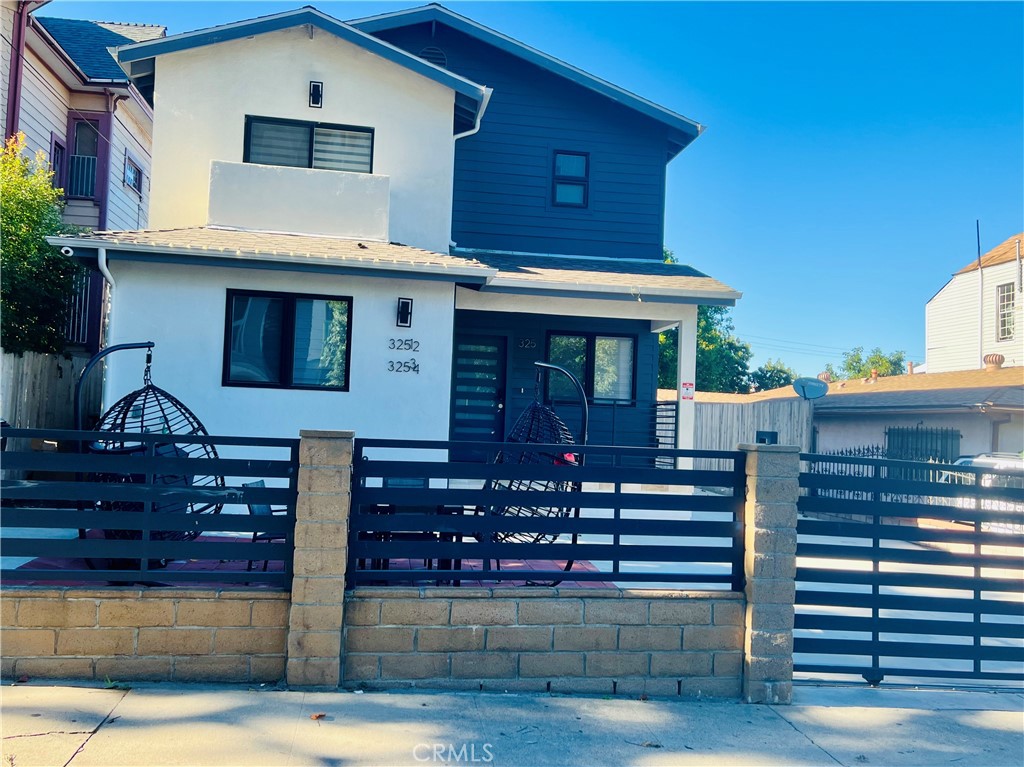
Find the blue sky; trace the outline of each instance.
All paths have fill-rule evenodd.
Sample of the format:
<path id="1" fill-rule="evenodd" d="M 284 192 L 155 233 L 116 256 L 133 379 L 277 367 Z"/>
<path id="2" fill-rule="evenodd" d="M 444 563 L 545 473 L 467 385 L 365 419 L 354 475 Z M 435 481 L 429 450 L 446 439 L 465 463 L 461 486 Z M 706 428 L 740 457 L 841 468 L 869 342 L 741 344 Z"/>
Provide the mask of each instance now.
<path id="1" fill-rule="evenodd" d="M 708 130 L 670 164 L 665 239 L 677 257 L 745 293 L 732 313 L 738 335 L 754 348 L 754 365 L 778 358 L 804 375 L 814 375 L 854 346 L 905 351 L 914 362 L 924 362 L 924 305 L 976 252 L 975 221 L 980 220 L 983 252 L 1024 228 L 1024 3 L 938 3 L 448 2 L 447 7 L 705 124 Z M 79 2 L 56 0 L 39 15 L 165 24 L 174 33 L 298 7 L 309 2 Z M 315 2 L 321 10 L 344 20 L 423 3 Z"/>

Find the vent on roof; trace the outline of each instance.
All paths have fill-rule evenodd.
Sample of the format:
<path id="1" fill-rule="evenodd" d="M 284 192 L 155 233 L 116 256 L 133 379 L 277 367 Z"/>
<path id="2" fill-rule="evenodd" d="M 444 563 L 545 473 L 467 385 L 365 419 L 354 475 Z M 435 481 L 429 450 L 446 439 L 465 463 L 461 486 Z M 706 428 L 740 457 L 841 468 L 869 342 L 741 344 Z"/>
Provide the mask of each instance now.
<path id="1" fill-rule="evenodd" d="M 443 68 L 447 68 L 447 56 L 443 50 L 434 46 L 430 46 L 421 50 L 417 56 L 435 65 Z"/>

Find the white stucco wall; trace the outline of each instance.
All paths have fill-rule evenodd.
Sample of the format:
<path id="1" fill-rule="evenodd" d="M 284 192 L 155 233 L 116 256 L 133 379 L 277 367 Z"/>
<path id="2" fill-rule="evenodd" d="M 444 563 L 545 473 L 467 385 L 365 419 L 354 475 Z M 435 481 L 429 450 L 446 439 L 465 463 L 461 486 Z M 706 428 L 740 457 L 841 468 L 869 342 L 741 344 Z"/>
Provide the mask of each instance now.
<path id="1" fill-rule="evenodd" d="M 1017 264 L 1013 261 L 981 269 L 983 283 L 981 287 L 982 309 L 979 317 L 979 271 L 975 270 L 964 274 L 955 275 L 926 305 L 926 362 L 929 373 L 976 369 L 982 367 L 981 360 L 985 354 L 998 353 L 1003 355 L 1007 366 L 1024 365 L 1024 298 L 1021 294 Z M 1007 283 L 1017 283 L 1015 310 L 1016 333 L 1013 339 L 1002 341 L 997 340 L 997 286 Z"/>
<path id="2" fill-rule="evenodd" d="M 1006 414 L 989 415 L 977 413 L 959 415 L 861 415 L 842 418 L 815 416 L 815 424 L 817 431 L 817 451 L 824 452 L 858 446 L 885 444 L 885 430 L 891 427 L 912 427 L 920 425 L 926 428 L 957 428 L 961 434 L 960 453 L 964 456 L 993 451 L 993 419 L 1002 420 Z M 1000 444 L 995 447 L 1000 450 L 1012 450 L 1012 425 L 1003 425 L 1000 429 Z M 1020 420 L 1018 415 L 1015 424 L 1019 426 Z"/>
<path id="3" fill-rule="evenodd" d="M 214 435 L 297 437 L 300 429 L 353 429 L 359 437 L 448 439 L 453 321 L 453 285 L 444 282 L 358 277 L 251 269 L 152 264 L 118 261 L 110 263 L 117 284 L 112 299 L 109 344 L 151 340 L 156 343 L 152 381 L 184 402 Z M 227 288 L 352 296 L 350 387 L 349 392 L 251 388 L 221 386 Z M 142 386 L 144 352 L 123 350 L 109 357 L 104 396 L 104 410 L 125 394 Z M 414 298 L 413 328 L 395 327 L 397 297 Z M 420 373 L 388 373 L 388 360 L 417 359 Z M 420 353 L 398 352 L 388 349 L 391 338 L 418 339 Z"/>
<path id="4" fill-rule="evenodd" d="M 374 128 L 373 173 L 390 176 L 391 240 L 446 253 L 450 239 L 454 146 L 452 131 L 455 92 L 321 30 L 313 29 L 311 39 L 304 26 L 166 55 L 156 61 L 154 148 L 151 225 L 156 228 L 202 225 L 206 223 L 211 160 L 242 162 L 245 115 L 254 115 Z M 308 83 L 313 80 L 324 82 L 323 109 L 308 107 Z M 282 198 L 281 205 L 302 206 L 303 200 Z"/>
<path id="5" fill-rule="evenodd" d="M 305 232 L 363 238 L 388 242 L 389 177 L 381 175 L 227 162 L 214 159 L 211 165 L 208 224 L 268 231 Z M 303 205 L 282 205 L 282 200 L 306 199 Z"/>

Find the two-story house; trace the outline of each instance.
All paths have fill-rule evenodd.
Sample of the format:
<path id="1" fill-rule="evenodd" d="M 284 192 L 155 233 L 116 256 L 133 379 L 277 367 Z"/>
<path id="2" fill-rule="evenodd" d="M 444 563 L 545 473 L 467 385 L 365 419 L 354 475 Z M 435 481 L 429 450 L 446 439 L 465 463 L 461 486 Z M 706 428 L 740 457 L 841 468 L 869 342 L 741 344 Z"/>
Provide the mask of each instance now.
<path id="1" fill-rule="evenodd" d="M 299 428 L 346 428 L 365 436 L 500 440 L 534 393 L 534 361 L 545 360 L 570 368 L 581 379 L 592 404 L 592 441 L 652 445 L 657 373 L 657 330 L 680 327 L 681 446 L 690 446 L 697 304 L 733 304 L 739 293 L 691 267 L 661 262 L 666 164 L 701 133 L 699 124 L 435 5 L 408 12 L 345 23 L 308 8 L 121 47 L 117 56 L 132 76 L 152 79 L 155 105 L 151 230 L 103 233 L 60 241 L 105 273 L 113 293 L 109 342 L 156 341 L 155 379 L 195 409 L 213 433 L 292 434 Z M 109 362 L 106 402 L 139 385 L 141 366 L 127 355 Z M 552 380 L 545 391 L 572 424 L 576 411 L 565 382 Z"/>
<path id="2" fill-rule="evenodd" d="M 132 82 L 110 52 L 118 46 L 164 36 L 165 28 L 157 26 L 53 18 L 37 15 L 44 2 L 5 2 L 0 9 L 3 49 L 0 54 L 3 69 L 2 108 L 5 118 L 5 137 L 22 131 L 29 153 L 42 152 L 53 167 L 54 185 L 64 189 L 65 204 L 64 217 L 68 223 L 93 229 L 137 229 L 147 227 L 152 124 L 152 112 L 144 81 Z M 94 350 L 98 347 L 101 322 L 102 280 L 94 279 L 83 284 L 75 303 L 68 334 L 70 340 Z"/>
<path id="3" fill-rule="evenodd" d="M 1021 250 L 1024 245 L 1024 232 L 1013 236 L 958 271 L 926 305 L 926 368 L 929 373 L 981 369 L 987 355 L 1001 354 L 1007 366 L 1024 366 L 1024 320 L 1022 294 L 1024 288 Z"/>

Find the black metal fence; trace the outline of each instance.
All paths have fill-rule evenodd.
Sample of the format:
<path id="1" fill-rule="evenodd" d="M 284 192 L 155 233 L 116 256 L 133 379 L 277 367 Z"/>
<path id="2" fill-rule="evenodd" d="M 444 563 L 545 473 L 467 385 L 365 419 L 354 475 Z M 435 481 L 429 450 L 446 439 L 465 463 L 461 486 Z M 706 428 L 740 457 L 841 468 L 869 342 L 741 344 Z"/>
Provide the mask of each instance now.
<path id="1" fill-rule="evenodd" d="M 1024 681 L 1024 483 L 1021 473 L 954 465 L 848 457 L 800 455 L 809 467 L 838 461 L 851 467 L 847 474 L 802 472 L 798 527 L 795 668 L 798 672 L 860 676 L 875 684 L 888 677 Z"/>
<path id="2" fill-rule="evenodd" d="M 745 455 L 738 452 L 685 451 L 597 446 L 538 445 L 357 439 L 355 447 L 348 579 L 351 584 L 431 581 L 456 583 L 504 581 L 520 584 L 589 583 L 597 585 L 687 584 L 695 588 L 742 588 Z M 539 451 L 554 457 L 547 465 L 510 463 L 449 463 L 449 450 Z M 657 456 L 675 459 L 713 458 L 732 462 L 730 471 L 665 470 L 653 468 Z"/>
<path id="3" fill-rule="evenodd" d="M 901 460 L 951 462 L 957 459 L 960 454 L 961 433 L 957 429 L 916 426 L 914 427 L 891 427 L 886 430 L 886 457 Z"/>
<path id="4" fill-rule="evenodd" d="M 3 581 L 22 582 L 144 584 L 148 585 L 245 583 L 288 587 L 291 581 L 299 440 L 154 434 L 118 435 L 118 441 L 135 445 L 130 453 L 97 449 L 112 437 L 109 433 L 16 429 L 3 429 L 4 436 L 11 438 L 8 452 L 3 453 L 3 470 L 27 478 L 2 480 Z M 238 457 L 187 457 L 177 445 L 213 445 L 222 453 Z"/>

